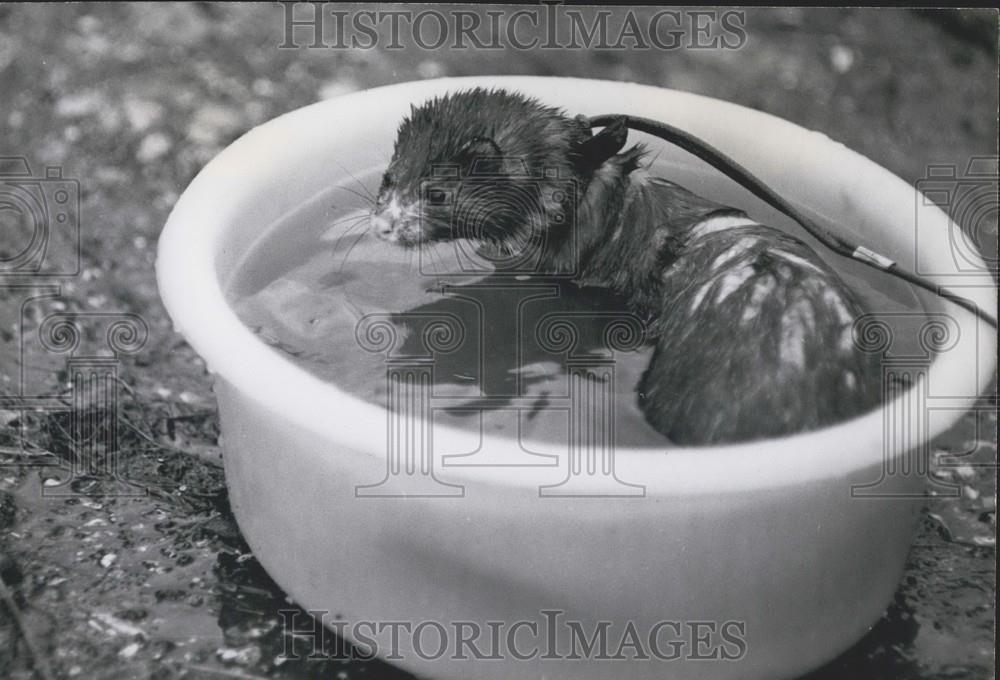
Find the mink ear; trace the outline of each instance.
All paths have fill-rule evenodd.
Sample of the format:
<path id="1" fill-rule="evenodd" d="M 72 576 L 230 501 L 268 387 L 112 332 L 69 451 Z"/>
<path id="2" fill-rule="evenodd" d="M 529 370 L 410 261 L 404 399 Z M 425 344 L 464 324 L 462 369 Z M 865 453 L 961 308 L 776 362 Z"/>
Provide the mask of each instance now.
<path id="1" fill-rule="evenodd" d="M 584 165 L 594 168 L 598 167 L 611 157 L 620 152 L 626 143 L 628 134 L 628 129 L 625 118 L 621 117 L 605 127 L 601 132 L 578 144 L 575 150 Z"/>

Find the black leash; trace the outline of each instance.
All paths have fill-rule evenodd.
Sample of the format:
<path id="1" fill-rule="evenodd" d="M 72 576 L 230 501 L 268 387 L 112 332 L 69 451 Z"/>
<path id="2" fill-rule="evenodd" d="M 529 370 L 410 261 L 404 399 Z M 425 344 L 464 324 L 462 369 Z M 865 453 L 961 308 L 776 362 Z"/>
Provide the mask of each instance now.
<path id="1" fill-rule="evenodd" d="M 771 206 L 797 222 L 809 233 L 830 249 L 842 256 L 859 261 L 870 267 L 887 273 L 950 301 L 971 312 L 988 323 L 991 327 L 997 328 L 997 320 L 971 300 L 954 294 L 926 278 L 902 268 L 893 260 L 861 245 L 852 244 L 841 237 L 826 230 L 801 213 L 740 164 L 706 142 L 687 132 L 667 124 L 646 118 L 622 115 L 608 114 L 588 118 L 590 127 L 625 127 L 656 136 L 688 152 L 709 164 Z"/>

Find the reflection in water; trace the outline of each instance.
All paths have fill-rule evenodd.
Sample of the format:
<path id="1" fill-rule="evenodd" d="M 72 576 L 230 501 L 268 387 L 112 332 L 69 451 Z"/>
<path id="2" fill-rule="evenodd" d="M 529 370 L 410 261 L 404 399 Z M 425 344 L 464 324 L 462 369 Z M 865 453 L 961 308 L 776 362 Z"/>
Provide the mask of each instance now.
<path id="1" fill-rule="evenodd" d="M 446 288 L 444 296 L 392 316 L 393 324 L 407 329 L 406 338 L 398 350 L 399 357 L 419 357 L 428 353 L 425 338 L 428 325 L 442 318 L 455 318 L 463 329 L 465 338 L 453 351 L 434 353 L 434 385 L 441 387 L 458 383 L 477 386 L 481 396 L 448 408 L 459 412 L 481 409 L 490 410 L 510 406 L 516 398 L 538 393 L 532 415 L 551 401 L 549 390 L 534 388 L 566 374 L 567 360 L 621 363 L 621 357 L 612 355 L 608 346 L 607 330 L 610 323 L 632 320 L 619 297 L 602 288 L 581 288 L 568 281 L 534 279 L 529 283 L 492 275 L 471 283 Z M 627 384 L 621 392 L 622 401 L 634 400 L 634 389 Z"/>

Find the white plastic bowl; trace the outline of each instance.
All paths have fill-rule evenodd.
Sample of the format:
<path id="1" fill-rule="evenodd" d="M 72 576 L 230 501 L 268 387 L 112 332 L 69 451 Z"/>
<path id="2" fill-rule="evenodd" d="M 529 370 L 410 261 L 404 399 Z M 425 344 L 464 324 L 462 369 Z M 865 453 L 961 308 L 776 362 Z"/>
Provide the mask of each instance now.
<path id="1" fill-rule="evenodd" d="M 909 447 L 924 444 L 958 419 L 991 377 L 997 337 L 970 314 L 924 296 L 926 309 L 948 311 L 960 332 L 956 345 L 933 361 L 926 381 L 882 411 L 816 432 L 748 444 L 684 450 L 617 449 L 617 477 L 646 487 L 639 498 L 540 498 L 539 486 L 559 483 L 567 476 L 564 459 L 557 468 L 482 467 L 438 468 L 438 479 L 465 487 L 462 498 L 357 498 L 354 487 L 377 482 L 386 475 L 386 413 L 301 370 L 255 337 L 237 318 L 222 293 L 240 259 L 262 230 L 343 176 L 382 166 L 389 157 L 397 124 L 412 104 L 446 91 L 477 85 L 514 88 L 577 114 L 626 113 L 669 121 L 729 152 L 789 199 L 857 228 L 866 243 L 908 266 L 941 273 L 939 283 L 964 285 L 962 292 L 989 310 L 997 304 L 988 275 L 962 275 L 949 247 L 949 218 L 886 170 L 824 136 L 765 114 L 709 98 L 636 84 L 560 78 L 487 77 L 413 82 L 356 93 L 293 111 L 250 131 L 211 162 L 182 194 L 161 236 L 157 268 L 161 295 L 177 329 L 203 357 L 215 379 L 222 421 L 226 472 L 233 508 L 245 537 L 268 572 L 304 607 L 355 622 L 478 622 L 546 621 L 541 610 L 559 610 L 590 632 L 599 620 L 611 622 L 612 654 L 629 621 L 644 636 L 659 622 L 744 622 L 746 653 L 732 661 L 551 659 L 456 660 L 454 644 L 437 660 L 434 630 L 423 639 L 424 655 L 404 647 L 393 663 L 434 677 L 605 678 L 789 678 L 829 661 L 861 637 L 878 618 L 894 593 L 909 548 L 919 499 L 852 497 L 852 485 L 882 481 L 877 493 L 921 493 L 925 479 L 916 469 L 883 476 L 885 465 L 910 461 Z M 917 435 L 884 443 L 884 417 L 914 418 Z M 518 455 L 514 442 L 485 436 L 482 446 L 502 455 Z M 481 443 L 471 432 L 440 433 L 472 451 Z M 386 630 L 376 637 L 384 654 L 390 640 Z M 518 651 L 531 651 L 531 640 L 518 636 Z M 559 645 L 569 644 L 567 630 L 558 631 Z M 689 639 L 681 657 L 690 656 L 695 642 Z"/>

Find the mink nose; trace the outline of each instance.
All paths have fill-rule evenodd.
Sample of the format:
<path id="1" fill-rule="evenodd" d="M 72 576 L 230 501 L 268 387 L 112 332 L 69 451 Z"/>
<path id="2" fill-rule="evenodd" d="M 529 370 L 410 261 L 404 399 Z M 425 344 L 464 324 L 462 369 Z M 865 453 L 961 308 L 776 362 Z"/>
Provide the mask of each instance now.
<path id="1" fill-rule="evenodd" d="M 370 227 L 372 231 L 377 237 L 382 238 L 388 237 L 393 231 L 394 225 L 394 221 L 383 214 L 379 213 L 372 213 L 370 220 Z"/>

